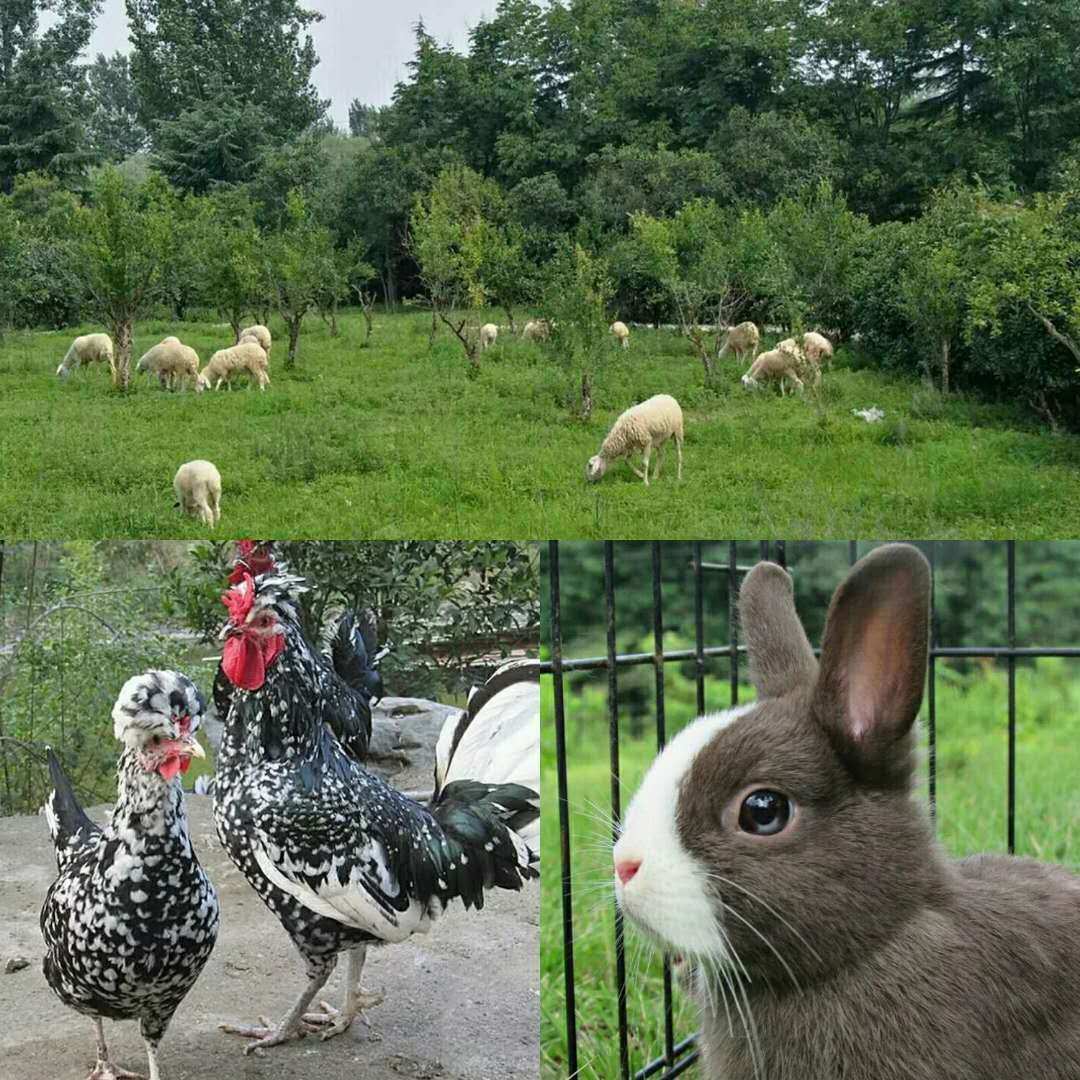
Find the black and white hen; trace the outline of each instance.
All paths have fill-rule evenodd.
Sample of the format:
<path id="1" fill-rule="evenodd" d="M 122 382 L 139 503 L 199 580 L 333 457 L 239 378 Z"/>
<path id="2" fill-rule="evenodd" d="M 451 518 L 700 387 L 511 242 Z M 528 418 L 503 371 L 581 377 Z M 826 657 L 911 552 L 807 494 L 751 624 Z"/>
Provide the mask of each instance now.
<path id="1" fill-rule="evenodd" d="M 59 875 L 49 890 L 39 919 L 47 950 L 42 969 L 50 986 L 65 1004 L 94 1020 L 97 1033 L 97 1062 L 89 1080 L 116 1080 L 140 1077 L 109 1062 L 102 1019 L 138 1019 L 149 1057 L 149 1080 L 159 1080 L 158 1045 L 177 1007 L 197 980 L 216 942 L 219 913 L 217 895 L 192 850 L 179 774 L 186 771 L 192 756 L 205 756 L 195 736 L 204 712 L 203 701 L 191 679 L 174 671 L 149 671 L 125 682 L 112 712 L 116 737 L 125 745 L 118 765 L 118 796 L 109 825 L 103 829 L 91 821 L 79 805 L 56 756 L 49 750 L 49 766 L 54 789 L 44 807 L 57 855 Z"/>
<path id="2" fill-rule="evenodd" d="M 330 625 L 324 650 L 310 648 L 316 662 L 317 677 L 313 684 L 313 693 L 318 695 L 317 709 L 350 756 L 359 761 L 367 757 L 372 731 L 371 706 L 384 696 L 384 686 L 376 665 L 378 659 L 376 629 L 372 613 L 366 609 L 356 610 L 347 609 Z M 271 541 L 238 541 L 236 561 L 229 578 L 230 585 L 236 585 L 247 576 L 256 578 L 265 573 L 288 573 L 287 566 L 278 556 Z M 231 704 L 235 684 L 220 664 L 213 684 L 213 698 L 218 716 L 223 722 Z"/>
<path id="3" fill-rule="evenodd" d="M 223 669 L 235 683 L 217 763 L 214 812 L 219 835 L 230 856 L 283 925 L 307 963 L 308 986 L 280 1024 L 223 1028 L 255 1040 L 247 1049 L 276 1045 L 322 1026 L 324 1038 L 346 1030 L 361 1011 L 382 998 L 360 992 L 360 978 L 368 944 L 403 942 L 413 934 L 426 931 L 452 900 L 461 900 L 467 908 L 482 907 L 486 888 L 519 889 L 525 880 L 536 876 L 536 856 L 517 834 L 538 816 L 538 793 L 516 784 L 495 785 L 466 781 L 449 784 L 429 809 L 409 799 L 347 755 L 318 712 L 311 687 L 319 682 L 319 662 L 298 623 L 297 601 L 305 586 L 301 578 L 266 574 L 253 581 L 249 576 L 224 596 L 230 615 Z M 343 951 L 350 951 L 350 968 L 346 1001 L 341 1011 L 321 1002 L 322 1013 L 307 1013 Z"/>

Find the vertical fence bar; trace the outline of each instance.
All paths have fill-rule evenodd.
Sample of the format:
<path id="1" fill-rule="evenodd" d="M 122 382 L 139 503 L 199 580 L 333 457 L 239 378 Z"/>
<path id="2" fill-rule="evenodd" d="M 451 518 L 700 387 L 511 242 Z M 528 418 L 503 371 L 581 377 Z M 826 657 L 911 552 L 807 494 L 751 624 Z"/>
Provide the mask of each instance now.
<path id="1" fill-rule="evenodd" d="M 550 622 L 554 716 L 556 744 L 562 899 L 563 935 L 563 961 L 565 996 L 568 1076 L 577 1076 L 578 1062 L 575 990 L 570 830 L 570 811 L 568 795 L 561 626 L 561 601 L 559 571 L 559 542 L 551 541 L 548 546 L 549 556 Z"/>
<path id="2" fill-rule="evenodd" d="M 770 558 L 770 543 L 768 540 L 759 541 L 759 559 L 768 561 Z"/>
<path id="3" fill-rule="evenodd" d="M 694 577 L 696 662 L 695 667 L 697 711 L 698 715 L 705 713 L 704 664 L 704 631 L 702 545 L 700 541 L 694 541 L 693 546 L 693 569 Z"/>
<path id="4" fill-rule="evenodd" d="M 730 541 L 728 563 L 728 601 L 730 658 L 729 663 L 730 693 L 730 706 L 738 705 L 739 685 L 738 621 L 737 614 L 737 601 L 739 586 L 737 560 L 737 541 Z"/>
<path id="5" fill-rule="evenodd" d="M 937 573 L 937 544 L 932 540 L 929 544 L 929 560 L 931 568 L 931 595 L 930 650 L 928 684 L 928 789 L 931 819 L 936 822 L 936 660 L 935 651 L 937 643 L 936 587 Z"/>
<path id="6" fill-rule="evenodd" d="M 1011 651 L 1008 660 L 1008 781 L 1007 806 L 1007 844 L 1009 854 L 1015 854 L 1016 752 L 1016 657 Z M 1015 540 L 1008 540 L 1006 544 L 1007 566 L 1007 643 L 1010 650 L 1016 650 L 1016 579 Z"/>
<path id="7" fill-rule="evenodd" d="M 849 565 L 854 565 L 858 560 L 858 543 L 855 539 L 848 542 L 848 557 Z"/>
<path id="8" fill-rule="evenodd" d="M 613 843 L 617 840 L 621 811 L 618 700 L 617 653 L 615 614 L 614 565 L 614 542 L 604 541 L 604 586 L 607 650 L 609 745 L 611 780 L 611 822 Z M 614 913 L 614 937 L 616 968 L 620 1075 L 625 1080 L 629 1077 L 628 1025 L 626 999 L 626 978 L 622 914 L 616 903 Z"/>
<path id="9" fill-rule="evenodd" d="M 657 751 L 661 753 L 666 743 L 666 730 L 663 623 L 662 570 L 662 550 L 660 541 L 652 541 L 653 622 L 655 681 L 655 698 Z M 663 959 L 663 994 L 665 1029 L 664 1062 L 667 1067 L 674 1065 L 674 1032 L 671 969 L 668 956 L 665 951 Z"/>
<path id="10" fill-rule="evenodd" d="M 787 542 L 783 540 L 779 540 L 775 542 L 775 560 L 782 568 L 787 569 Z"/>

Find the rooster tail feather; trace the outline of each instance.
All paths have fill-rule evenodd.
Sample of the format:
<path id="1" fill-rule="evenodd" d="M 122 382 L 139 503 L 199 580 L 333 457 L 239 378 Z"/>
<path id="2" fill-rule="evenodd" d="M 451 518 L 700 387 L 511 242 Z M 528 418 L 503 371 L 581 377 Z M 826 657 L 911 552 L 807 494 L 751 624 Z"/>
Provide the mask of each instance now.
<path id="1" fill-rule="evenodd" d="M 494 785 L 465 780 L 449 784 L 442 792 L 433 810 L 451 850 L 448 890 L 450 894 L 459 896 L 467 907 L 483 907 L 483 891 L 491 887 L 518 891 L 524 882 L 539 875 L 536 866 L 539 856 L 522 838 L 519 832 L 539 816 L 539 795 L 533 790 L 517 784 Z"/>
<path id="2" fill-rule="evenodd" d="M 49 747 L 46 752 L 53 790 L 46 801 L 44 809 L 49 829 L 57 854 L 58 865 L 62 868 L 72 855 L 90 843 L 102 830 L 91 821 L 79 803 L 70 782 L 55 752 Z"/>
<path id="3" fill-rule="evenodd" d="M 336 671 L 343 681 L 369 699 L 378 699 L 385 695 L 382 680 L 372 660 L 378 648 L 374 615 L 369 609 L 345 611 L 339 620 L 330 643 L 331 660 Z"/>

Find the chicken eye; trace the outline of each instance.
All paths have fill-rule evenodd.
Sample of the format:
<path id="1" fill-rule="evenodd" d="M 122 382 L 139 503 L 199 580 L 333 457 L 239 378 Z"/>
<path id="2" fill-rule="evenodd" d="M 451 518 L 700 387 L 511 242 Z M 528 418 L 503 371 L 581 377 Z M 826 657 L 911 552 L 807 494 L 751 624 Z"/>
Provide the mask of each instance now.
<path id="1" fill-rule="evenodd" d="M 759 836 L 771 836 L 780 833 L 790 822 L 792 811 L 790 800 L 784 795 L 775 791 L 763 789 L 751 793 L 743 801 L 739 816 L 739 826 L 744 832 Z"/>

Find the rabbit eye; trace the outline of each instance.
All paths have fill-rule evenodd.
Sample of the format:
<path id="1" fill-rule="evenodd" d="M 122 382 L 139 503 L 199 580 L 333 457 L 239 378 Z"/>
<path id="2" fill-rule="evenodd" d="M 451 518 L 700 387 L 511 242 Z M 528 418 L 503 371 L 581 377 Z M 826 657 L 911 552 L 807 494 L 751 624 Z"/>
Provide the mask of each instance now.
<path id="1" fill-rule="evenodd" d="M 775 791 L 767 790 L 758 790 L 747 796 L 742 805 L 739 816 L 739 825 L 742 830 L 753 835 L 764 836 L 772 836 L 782 831 L 791 819 L 791 804 L 787 797 Z"/>

